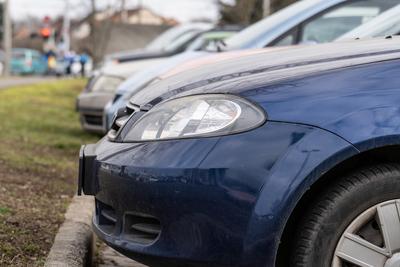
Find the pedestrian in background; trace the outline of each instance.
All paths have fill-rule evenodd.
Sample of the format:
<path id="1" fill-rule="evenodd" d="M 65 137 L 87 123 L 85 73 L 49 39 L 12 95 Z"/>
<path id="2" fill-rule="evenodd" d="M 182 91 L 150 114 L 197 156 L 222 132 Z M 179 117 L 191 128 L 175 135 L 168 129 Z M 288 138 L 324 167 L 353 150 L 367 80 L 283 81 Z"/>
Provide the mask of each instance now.
<path id="1" fill-rule="evenodd" d="M 81 72 L 82 77 L 85 77 L 86 75 L 86 66 L 89 60 L 89 56 L 84 52 L 80 55 Z"/>

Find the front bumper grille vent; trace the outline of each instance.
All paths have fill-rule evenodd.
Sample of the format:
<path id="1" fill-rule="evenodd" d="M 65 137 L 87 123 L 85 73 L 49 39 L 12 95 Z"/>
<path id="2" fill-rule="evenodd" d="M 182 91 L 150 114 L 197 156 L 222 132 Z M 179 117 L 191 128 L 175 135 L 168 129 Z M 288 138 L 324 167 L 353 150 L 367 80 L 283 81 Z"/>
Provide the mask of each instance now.
<path id="1" fill-rule="evenodd" d="M 90 125 L 102 126 L 103 122 L 103 120 L 102 116 L 90 115 L 84 115 L 84 119 L 87 124 Z"/>
<path id="2" fill-rule="evenodd" d="M 156 218 L 142 215 L 127 214 L 125 217 L 125 221 L 124 234 L 126 238 L 134 242 L 146 245 L 152 243 L 157 239 L 161 232 L 161 227 L 160 223 Z"/>
<path id="3" fill-rule="evenodd" d="M 111 207 L 99 201 L 96 201 L 96 206 L 97 210 L 96 214 L 98 215 L 98 223 L 102 230 L 107 233 L 109 234 L 113 234 L 116 230 L 117 222 L 117 216 L 114 209 Z"/>

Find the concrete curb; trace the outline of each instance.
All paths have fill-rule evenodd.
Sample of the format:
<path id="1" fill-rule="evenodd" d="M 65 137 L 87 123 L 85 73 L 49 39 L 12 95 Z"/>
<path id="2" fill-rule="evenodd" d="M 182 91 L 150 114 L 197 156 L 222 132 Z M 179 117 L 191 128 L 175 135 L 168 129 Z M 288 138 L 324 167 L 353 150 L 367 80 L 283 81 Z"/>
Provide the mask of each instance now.
<path id="1" fill-rule="evenodd" d="M 94 206 L 94 201 L 93 197 L 79 197 L 75 196 L 70 205 L 65 216 L 66 219 L 60 228 L 57 234 L 53 245 L 47 258 L 45 265 L 47 267 L 74 267 L 91 266 L 94 252 L 94 238 L 91 226 Z"/>

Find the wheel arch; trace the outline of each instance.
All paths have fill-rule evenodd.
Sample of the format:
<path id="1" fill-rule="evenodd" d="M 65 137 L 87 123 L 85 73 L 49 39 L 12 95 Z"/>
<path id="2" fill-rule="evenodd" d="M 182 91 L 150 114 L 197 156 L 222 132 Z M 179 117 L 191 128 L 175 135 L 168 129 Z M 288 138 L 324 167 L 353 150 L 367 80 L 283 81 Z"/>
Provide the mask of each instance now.
<path id="1" fill-rule="evenodd" d="M 359 168 L 373 164 L 386 163 L 400 163 L 400 144 L 394 145 L 387 145 L 363 151 L 358 154 L 354 155 L 335 165 L 319 177 L 302 196 L 296 204 L 292 212 L 286 222 L 280 240 L 281 241 L 276 255 L 276 266 L 288 266 L 287 260 L 289 259 L 291 247 L 291 241 L 293 241 L 293 234 L 302 213 L 308 208 L 309 204 L 318 193 L 320 189 L 327 186 L 335 181 L 335 177 L 342 175 Z"/>

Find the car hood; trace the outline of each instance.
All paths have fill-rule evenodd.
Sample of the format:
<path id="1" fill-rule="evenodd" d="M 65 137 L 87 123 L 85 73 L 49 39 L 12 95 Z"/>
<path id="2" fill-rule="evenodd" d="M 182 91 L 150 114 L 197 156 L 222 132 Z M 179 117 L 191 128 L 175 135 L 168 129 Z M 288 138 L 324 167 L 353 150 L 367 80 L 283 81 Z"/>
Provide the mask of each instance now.
<path id="1" fill-rule="evenodd" d="M 104 75 L 115 76 L 120 77 L 126 79 L 128 78 L 137 72 L 148 67 L 162 63 L 164 61 L 168 59 L 166 58 L 154 58 L 152 59 L 139 60 L 137 61 L 129 62 L 117 64 L 110 64 L 103 67 L 99 72 Z"/>
<path id="2" fill-rule="evenodd" d="M 117 90 L 117 94 L 121 95 L 138 90 L 159 77 L 162 74 L 173 68 L 178 65 L 196 58 L 204 56 L 208 54 L 207 52 L 196 51 L 194 52 L 187 52 L 171 57 L 167 59 L 161 60 L 158 63 L 143 69 L 132 75 L 123 83 L 119 86 Z"/>
<path id="3" fill-rule="evenodd" d="M 400 53 L 400 37 L 389 39 L 376 39 L 359 41 L 343 42 L 310 46 L 302 46 L 277 49 L 266 49 L 261 53 L 253 53 L 242 55 L 225 60 L 205 65 L 179 73 L 152 85 L 133 96 L 130 101 L 133 105 L 139 106 L 146 110 L 163 101 L 170 99 L 193 94 L 212 93 L 243 94 L 247 91 L 270 84 L 327 71 L 334 69 L 343 68 L 375 61 L 393 58 L 393 53 Z"/>
<path id="4" fill-rule="evenodd" d="M 202 51 L 194 51 L 182 53 L 162 62 L 144 70 L 136 73 L 130 77 L 122 84 L 121 84 L 117 90 L 117 94 L 122 95 L 128 93 L 136 93 L 140 90 L 146 88 L 145 86 L 155 81 L 159 81 L 182 72 L 197 68 L 201 66 L 244 55 L 254 54 L 264 52 L 260 49 L 255 49 L 251 50 L 237 51 L 222 53 L 213 53 Z"/>
<path id="5" fill-rule="evenodd" d="M 164 51 L 160 51 L 154 50 L 156 51 L 146 50 L 139 50 L 130 52 L 126 53 L 123 53 L 117 56 L 114 56 L 112 59 L 117 61 L 121 63 L 130 62 L 139 60 L 157 58 L 168 57 L 174 54 L 175 53 Z"/>

